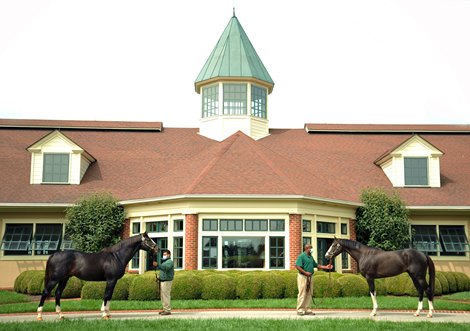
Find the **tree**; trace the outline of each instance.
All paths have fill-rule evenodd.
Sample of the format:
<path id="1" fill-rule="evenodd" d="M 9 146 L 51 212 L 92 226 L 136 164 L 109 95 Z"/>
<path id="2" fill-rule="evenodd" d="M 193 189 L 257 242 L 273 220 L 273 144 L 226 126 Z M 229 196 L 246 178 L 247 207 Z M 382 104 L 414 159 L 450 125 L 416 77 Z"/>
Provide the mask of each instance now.
<path id="1" fill-rule="evenodd" d="M 410 239 L 410 228 L 408 212 L 404 203 L 396 192 L 388 195 L 383 189 L 377 188 L 370 188 L 362 191 L 360 198 L 364 206 L 357 209 L 356 213 L 357 225 L 357 240 L 369 246 L 376 247 L 386 250 L 395 250 L 409 247 Z"/>
<path id="2" fill-rule="evenodd" d="M 125 215 L 123 208 L 119 205 L 117 200 L 109 193 L 93 193 L 78 200 L 74 206 L 67 208 L 66 215 L 69 221 L 66 225 L 65 233 L 73 241 L 76 248 L 85 252 L 96 252 L 104 248 L 112 245 L 120 241 L 120 236 L 124 225 Z"/>

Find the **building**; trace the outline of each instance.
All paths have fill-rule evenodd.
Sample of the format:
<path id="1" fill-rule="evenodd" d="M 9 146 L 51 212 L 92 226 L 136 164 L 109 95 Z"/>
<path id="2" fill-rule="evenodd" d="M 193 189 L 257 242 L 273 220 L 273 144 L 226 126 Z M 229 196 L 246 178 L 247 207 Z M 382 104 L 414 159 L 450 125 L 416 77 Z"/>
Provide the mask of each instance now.
<path id="1" fill-rule="evenodd" d="M 233 16 L 195 82 L 195 88 L 201 98 L 201 120 L 198 128 L 167 128 L 157 122 L 111 122 L 1 119 L 0 124 L 0 268 L 9 271 L 0 279 L 0 287 L 12 287 L 14 279 L 23 270 L 44 268 L 48 255 L 57 250 L 70 248 L 70 242 L 64 237 L 65 209 L 81 196 L 98 191 L 111 192 L 124 206 L 127 219 L 124 237 L 146 230 L 161 248 L 171 248 L 176 267 L 182 269 L 232 269 L 255 270 L 291 269 L 305 242 L 312 242 L 316 250 L 316 258 L 324 264 L 323 256 L 334 237 L 355 239 L 355 215 L 361 191 L 369 186 L 398 191 L 409 207 L 414 231 L 413 245 L 433 256 L 437 269 L 462 271 L 470 275 L 470 258 L 468 240 L 470 221 L 470 178 L 470 125 L 352 125 L 305 124 L 304 129 L 269 129 L 269 96 L 275 85 L 237 19 Z M 151 259 L 143 250 L 128 264 L 131 272 L 143 272 L 151 268 Z M 354 262 L 345 254 L 335 259 L 335 269 L 341 272 L 355 270 Z"/>

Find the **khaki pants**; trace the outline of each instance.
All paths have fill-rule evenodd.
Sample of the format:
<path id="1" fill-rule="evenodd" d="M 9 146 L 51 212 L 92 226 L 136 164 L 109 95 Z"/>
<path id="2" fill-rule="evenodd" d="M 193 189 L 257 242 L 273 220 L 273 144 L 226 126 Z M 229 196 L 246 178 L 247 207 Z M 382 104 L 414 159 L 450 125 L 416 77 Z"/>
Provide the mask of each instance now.
<path id="1" fill-rule="evenodd" d="M 165 282 L 160 282 L 160 298 L 162 302 L 163 310 L 167 312 L 171 312 L 171 305 L 170 301 L 171 299 L 171 293 L 172 281 L 163 281 Z"/>
<path id="2" fill-rule="evenodd" d="M 307 281 L 308 277 L 299 273 L 297 277 L 298 292 L 297 305 L 297 312 L 301 313 L 305 313 L 308 309 L 310 305 L 312 300 L 313 288 L 313 284 L 311 281 L 310 288 L 307 292 Z"/>

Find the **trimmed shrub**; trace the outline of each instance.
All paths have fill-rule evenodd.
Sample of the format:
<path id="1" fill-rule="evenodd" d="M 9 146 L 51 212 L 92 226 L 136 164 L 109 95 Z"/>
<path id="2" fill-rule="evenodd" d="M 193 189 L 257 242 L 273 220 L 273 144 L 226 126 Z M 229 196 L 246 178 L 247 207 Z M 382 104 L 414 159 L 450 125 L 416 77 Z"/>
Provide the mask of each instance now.
<path id="1" fill-rule="evenodd" d="M 24 278 L 29 271 L 27 270 L 22 272 L 21 272 L 15 280 L 14 285 L 14 291 L 18 293 L 24 293 L 22 292 L 21 291 L 21 285 Z"/>
<path id="2" fill-rule="evenodd" d="M 233 278 L 229 276 L 222 274 L 212 274 L 214 275 L 209 275 L 202 278 L 202 293 L 201 297 L 206 300 L 213 299 L 235 299 L 236 289 L 235 282 Z"/>
<path id="3" fill-rule="evenodd" d="M 313 290 L 313 294 L 315 298 L 324 297 L 339 297 L 341 292 L 341 287 L 337 280 L 335 280 L 332 276 L 331 280 L 327 275 L 320 275 L 312 278 L 312 282 Z"/>
<path id="4" fill-rule="evenodd" d="M 447 280 L 447 279 L 443 273 L 444 272 L 436 272 L 436 279 L 439 279 L 440 285 L 441 283 L 441 288 L 442 294 L 448 294 L 449 292 L 449 284 Z"/>
<path id="5" fill-rule="evenodd" d="M 134 300 L 143 301 L 156 300 L 160 298 L 160 292 L 155 278 L 155 274 L 153 271 L 152 275 L 140 275 L 132 278 L 130 282 L 128 300 Z"/>
<path id="6" fill-rule="evenodd" d="M 456 280 L 457 286 L 457 291 L 460 292 L 466 291 L 467 289 L 468 276 L 465 274 L 461 272 L 451 272 L 454 276 Z"/>
<path id="7" fill-rule="evenodd" d="M 30 294 L 31 295 L 37 295 L 42 294 L 42 292 L 44 288 L 44 281 L 45 275 L 44 271 L 37 272 L 35 271 L 29 271 L 31 272 L 30 279 L 27 285 L 27 289 L 26 293 Z"/>
<path id="8" fill-rule="evenodd" d="M 342 277 L 339 277 L 336 281 L 340 284 L 341 288 L 341 296 L 346 297 L 355 297 L 366 296 L 370 295 L 369 292 L 369 288 L 367 282 L 364 277 L 357 275 L 349 274 Z"/>
<path id="9" fill-rule="evenodd" d="M 263 272 L 259 274 L 262 284 L 262 298 L 282 298 L 284 295 L 285 287 L 283 279 L 280 275 L 274 272 Z"/>
<path id="10" fill-rule="evenodd" d="M 387 295 L 387 288 L 385 278 L 381 278 L 379 279 L 375 279 L 375 289 L 376 295 Z"/>
<path id="11" fill-rule="evenodd" d="M 259 299 L 262 294 L 263 282 L 261 278 L 258 273 L 246 273 L 238 276 L 236 280 L 236 297 L 243 299 Z"/>
<path id="12" fill-rule="evenodd" d="M 81 280 L 74 276 L 69 279 L 65 288 L 62 294 L 62 298 L 77 298 L 81 297 L 81 292 L 83 284 Z"/>
<path id="13" fill-rule="evenodd" d="M 453 293 L 457 292 L 457 282 L 455 276 L 450 272 L 443 272 L 442 274 L 445 276 L 448 282 L 449 288 L 449 293 Z"/>
<path id="14" fill-rule="evenodd" d="M 296 271 L 284 271 L 279 273 L 283 279 L 285 288 L 284 293 L 284 297 L 287 298 L 297 298 L 298 294 L 297 278 L 298 272 Z"/>
<path id="15" fill-rule="evenodd" d="M 103 299 L 104 294 L 106 285 L 106 282 L 102 281 L 97 282 L 93 281 L 87 281 L 83 286 L 81 292 L 81 299 Z"/>
<path id="16" fill-rule="evenodd" d="M 410 283 L 408 282 L 411 282 L 411 286 L 415 287 L 412 285 L 412 281 L 408 274 L 404 273 L 401 274 L 393 277 L 385 278 L 385 282 L 387 289 L 387 293 L 392 295 L 401 296 L 406 294 L 405 292 L 405 288 L 408 288 L 408 291 L 410 291 Z"/>
<path id="17" fill-rule="evenodd" d="M 41 277 L 41 275 L 44 280 L 44 270 L 31 270 L 27 271 L 19 284 L 19 291 L 20 293 L 29 294 L 28 291 L 28 287 L 31 280 L 36 277 Z"/>
<path id="18" fill-rule="evenodd" d="M 202 286 L 202 278 L 193 273 L 194 274 L 186 273 L 179 273 L 179 272 L 175 274 L 175 278 L 172 284 L 171 298 L 176 299 L 182 299 L 186 300 L 199 299 L 201 298 Z"/>

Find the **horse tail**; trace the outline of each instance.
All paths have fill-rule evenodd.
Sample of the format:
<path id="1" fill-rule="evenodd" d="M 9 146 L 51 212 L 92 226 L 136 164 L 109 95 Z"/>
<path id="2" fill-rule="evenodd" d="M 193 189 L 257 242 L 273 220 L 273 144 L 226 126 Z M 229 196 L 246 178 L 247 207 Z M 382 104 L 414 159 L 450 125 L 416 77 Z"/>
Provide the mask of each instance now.
<path id="1" fill-rule="evenodd" d="M 432 292 L 432 296 L 434 296 L 435 290 L 435 267 L 433 262 L 431 258 L 427 255 L 426 255 L 428 267 L 429 269 L 429 285 Z"/>

